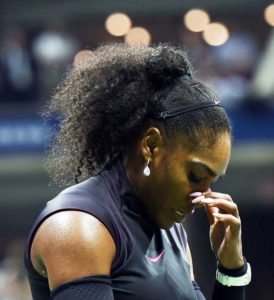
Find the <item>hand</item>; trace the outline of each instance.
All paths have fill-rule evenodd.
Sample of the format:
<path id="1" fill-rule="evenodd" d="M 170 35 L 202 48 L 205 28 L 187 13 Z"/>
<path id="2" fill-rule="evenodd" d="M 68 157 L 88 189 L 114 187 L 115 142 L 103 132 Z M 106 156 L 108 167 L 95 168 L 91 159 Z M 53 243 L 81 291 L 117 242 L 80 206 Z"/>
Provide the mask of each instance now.
<path id="1" fill-rule="evenodd" d="M 227 269 L 236 269 L 242 267 L 244 264 L 242 249 L 241 230 L 241 222 L 237 205 L 233 201 L 229 195 L 210 191 L 205 194 L 205 197 L 208 203 L 205 206 L 208 214 L 210 225 L 210 238 L 212 249 L 220 264 Z"/>

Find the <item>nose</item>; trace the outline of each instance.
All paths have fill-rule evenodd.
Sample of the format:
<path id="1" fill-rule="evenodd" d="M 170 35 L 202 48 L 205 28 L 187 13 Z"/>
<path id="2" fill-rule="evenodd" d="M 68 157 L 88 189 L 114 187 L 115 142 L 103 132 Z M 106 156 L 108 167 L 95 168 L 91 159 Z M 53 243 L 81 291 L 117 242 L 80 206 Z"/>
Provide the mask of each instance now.
<path id="1" fill-rule="evenodd" d="M 209 186 L 208 185 L 206 186 L 200 186 L 198 189 L 197 187 L 195 191 L 200 192 L 203 194 L 205 194 L 211 192 L 211 190 Z"/>

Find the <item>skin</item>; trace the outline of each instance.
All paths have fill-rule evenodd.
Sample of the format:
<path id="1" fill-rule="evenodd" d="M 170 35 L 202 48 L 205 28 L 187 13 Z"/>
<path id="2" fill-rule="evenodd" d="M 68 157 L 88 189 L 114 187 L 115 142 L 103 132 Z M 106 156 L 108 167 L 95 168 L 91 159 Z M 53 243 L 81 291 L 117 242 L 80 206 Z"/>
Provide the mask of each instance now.
<path id="1" fill-rule="evenodd" d="M 51 290 L 66 282 L 82 277 L 94 275 L 105 275 L 110 273 L 111 265 L 114 259 L 116 251 L 114 242 L 109 232 L 102 223 L 92 216 L 86 213 L 78 211 L 63 211 L 55 214 L 46 219 L 39 228 L 32 243 L 31 254 L 31 259 L 33 266 L 37 272 L 43 276 L 48 278 L 49 286 Z"/>
<path id="2" fill-rule="evenodd" d="M 123 163 L 129 180 L 143 206 L 148 218 L 158 226 L 167 229 L 175 222 L 179 222 L 197 206 L 204 205 L 209 217 L 210 227 L 210 238 L 213 251 L 221 264 L 228 269 L 234 269 L 244 265 L 241 238 L 241 224 L 237 206 L 228 195 L 211 191 L 210 185 L 226 172 L 231 150 L 231 139 L 228 133 L 224 132 L 218 135 L 215 145 L 209 146 L 205 141 L 193 149 L 189 149 L 187 141 L 178 136 L 168 139 L 163 128 L 159 126 L 149 126 L 138 139 L 127 147 L 123 157 Z M 53 215 L 44 221 L 38 230 L 33 241 L 31 251 L 31 260 L 36 271 L 49 280 L 49 287 L 53 289 L 66 282 L 85 276 L 110 274 L 111 266 L 116 254 L 115 244 L 109 232 L 101 222 L 87 213 L 76 211 L 63 211 Z M 205 193 L 205 197 L 212 199 L 212 204 L 192 203 L 193 197 L 189 195 L 194 192 Z M 143 170 L 148 159 L 151 172 L 149 177 L 143 176 Z M 188 248 L 189 261 L 192 266 L 191 254 Z M 180 215 L 174 210 L 180 210 Z"/>

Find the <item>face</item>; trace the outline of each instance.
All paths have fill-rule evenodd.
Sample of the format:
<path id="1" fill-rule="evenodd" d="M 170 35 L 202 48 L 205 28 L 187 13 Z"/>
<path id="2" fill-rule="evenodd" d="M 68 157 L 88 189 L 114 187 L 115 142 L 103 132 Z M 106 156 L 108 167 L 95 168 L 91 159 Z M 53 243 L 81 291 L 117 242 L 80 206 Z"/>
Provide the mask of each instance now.
<path id="1" fill-rule="evenodd" d="M 147 179 L 146 197 L 144 204 L 149 215 L 154 222 L 162 228 L 169 228 L 175 222 L 181 222 L 185 217 L 193 211 L 194 207 L 191 201 L 190 193 L 207 191 L 211 184 L 216 181 L 225 174 L 230 157 L 231 147 L 231 139 L 229 134 L 225 132 L 219 135 L 215 144 L 211 146 L 206 143 L 201 144 L 194 150 L 187 150 L 187 147 L 181 142 L 180 138 L 174 139 L 173 144 L 174 146 L 166 148 L 163 146 L 158 149 L 158 155 L 150 161 L 151 174 Z"/>

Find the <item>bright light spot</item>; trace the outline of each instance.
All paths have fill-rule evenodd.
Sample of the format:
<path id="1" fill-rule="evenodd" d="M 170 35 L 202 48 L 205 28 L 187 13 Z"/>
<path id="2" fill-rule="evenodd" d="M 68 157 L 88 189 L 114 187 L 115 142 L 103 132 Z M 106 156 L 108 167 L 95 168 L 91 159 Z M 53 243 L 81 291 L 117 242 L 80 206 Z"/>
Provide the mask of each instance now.
<path id="1" fill-rule="evenodd" d="M 205 29 L 203 33 L 203 37 L 206 43 L 207 43 L 212 46 L 219 46 L 223 44 L 228 40 L 229 36 L 229 32 L 226 26 L 220 23 L 210 23 Z"/>
<path id="2" fill-rule="evenodd" d="M 192 9 L 185 14 L 184 19 L 185 26 L 191 31 L 196 32 L 200 32 L 204 30 L 209 23 L 210 22 L 210 18 L 207 12 L 203 10 L 199 9 Z"/>
<path id="3" fill-rule="evenodd" d="M 266 21 L 269 25 L 274 26 L 274 4 L 272 4 L 267 7 L 266 8 L 264 12 L 264 16 Z"/>
<path id="4" fill-rule="evenodd" d="M 46 65 L 70 61 L 74 54 L 78 49 L 78 44 L 74 39 L 69 36 L 63 35 L 57 32 L 49 31 L 45 31 L 34 40 L 33 47 L 34 54 L 38 61 Z"/>
<path id="5" fill-rule="evenodd" d="M 122 13 L 115 13 L 108 16 L 108 17 L 105 22 L 105 26 L 107 30 L 111 35 L 118 36 L 122 36 L 126 34 L 129 30 L 130 29 L 132 24 L 131 20 L 126 14 Z"/>
<path id="6" fill-rule="evenodd" d="M 83 66 L 86 60 L 91 56 L 92 52 L 89 50 L 82 50 L 80 51 L 75 55 L 74 60 L 74 66 L 78 68 L 79 67 Z"/>
<path id="7" fill-rule="evenodd" d="M 144 28 L 140 27 L 135 27 L 131 29 L 128 32 L 125 37 L 125 42 L 132 45 L 137 44 L 149 45 L 151 40 L 151 36 L 149 32 Z"/>

